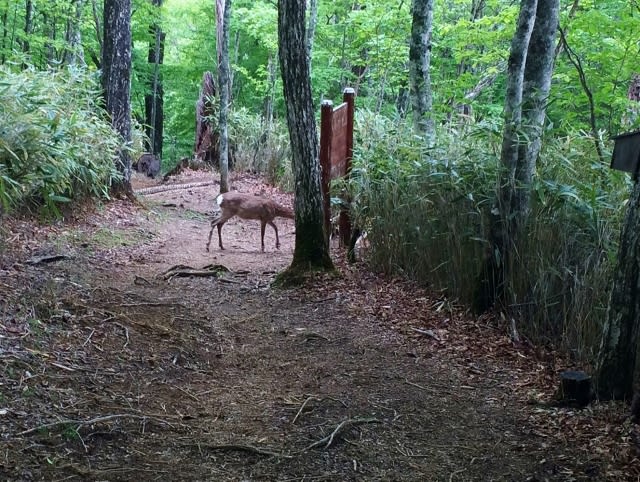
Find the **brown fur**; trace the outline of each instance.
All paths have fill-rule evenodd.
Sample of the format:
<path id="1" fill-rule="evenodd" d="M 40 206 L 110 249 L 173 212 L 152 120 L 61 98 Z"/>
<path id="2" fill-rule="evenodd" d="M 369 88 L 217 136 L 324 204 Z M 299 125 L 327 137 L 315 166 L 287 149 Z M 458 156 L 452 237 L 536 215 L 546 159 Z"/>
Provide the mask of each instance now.
<path id="1" fill-rule="evenodd" d="M 264 250 L 264 238 L 266 225 L 268 224 L 273 227 L 276 237 L 276 248 L 280 247 L 277 225 L 273 221 L 275 217 L 294 218 L 294 212 L 289 208 L 282 206 L 270 199 L 249 194 L 245 194 L 236 192 L 230 192 L 219 195 L 216 200 L 221 210 L 221 214 L 212 220 L 206 250 L 209 250 L 214 228 L 217 227 L 218 231 L 220 249 L 224 249 L 221 236 L 221 228 L 231 218 L 236 215 L 244 219 L 253 219 L 261 221 L 261 246 L 263 252 Z"/>

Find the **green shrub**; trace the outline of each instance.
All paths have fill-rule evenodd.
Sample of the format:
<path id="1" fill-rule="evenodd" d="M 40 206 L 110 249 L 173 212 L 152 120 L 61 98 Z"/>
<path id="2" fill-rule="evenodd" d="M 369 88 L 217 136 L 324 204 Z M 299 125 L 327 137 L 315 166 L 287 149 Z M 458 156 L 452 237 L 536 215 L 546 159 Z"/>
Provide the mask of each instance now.
<path id="1" fill-rule="evenodd" d="M 471 305 L 477 286 L 480 269 L 488 247 L 488 221 L 497 189 L 501 132 L 495 124 L 442 128 L 438 134 L 438 146 L 426 150 L 423 141 L 413 135 L 408 123 L 384 119 L 361 110 L 357 114 L 354 165 L 350 188 L 354 201 L 355 222 L 367 230 L 371 246 L 369 259 L 374 268 L 403 274 L 447 293 L 464 304 Z M 533 188 L 532 212 L 523 237 L 518 244 L 508 288 L 514 301 L 509 311 L 521 333 L 537 341 L 549 341 L 587 357 L 597 344 L 608 298 L 611 272 L 616 253 L 624 201 L 629 191 L 629 178 L 598 163 L 591 139 L 576 135 L 560 139 L 546 139 Z"/>
<path id="2" fill-rule="evenodd" d="M 119 136 L 115 133 L 99 105 L 98 80 L 83 72 L 71 70 L 64 72 L 38 72 L 30 70 L 14 73 L 0 66 L 0 201 L 6 211 L 25 206 L 41 206 L 47 214 L 58 214 L 60 204 L 87 196 L 107 197 L 111 182 L 119 175 L 114 166 L 115 156 L 121 146 Z"/>

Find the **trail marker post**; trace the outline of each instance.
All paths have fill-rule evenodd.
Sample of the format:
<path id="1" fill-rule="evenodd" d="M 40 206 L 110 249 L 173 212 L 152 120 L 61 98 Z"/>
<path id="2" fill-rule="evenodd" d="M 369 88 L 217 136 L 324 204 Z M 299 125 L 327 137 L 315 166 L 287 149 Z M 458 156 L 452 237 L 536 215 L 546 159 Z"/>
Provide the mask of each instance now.
<path id="1" fill-rule="evenodd" d="M 343 177 L 348 178 L 351 168 L 351 162 L 353 154 L 353 131 L 355 100 L 355 91 L 351 88 L 346 88 L 343 93 L 343 103 L 334 109 L 333 104 L 330 100 L 323 101 L 321 107 L 320 160 L 322 172 L 321 183 L 323 199 L 325 236 L 328 243 L 331 228 L 331 211 L 330 184 L 331 180 Z M 351 224 L 347 208 L 342 208 L 339 217 L 339 228 L 341 244 L 348 245 L 351 231 Z M 344 205 L 350 204 L 346 199 Z"/>

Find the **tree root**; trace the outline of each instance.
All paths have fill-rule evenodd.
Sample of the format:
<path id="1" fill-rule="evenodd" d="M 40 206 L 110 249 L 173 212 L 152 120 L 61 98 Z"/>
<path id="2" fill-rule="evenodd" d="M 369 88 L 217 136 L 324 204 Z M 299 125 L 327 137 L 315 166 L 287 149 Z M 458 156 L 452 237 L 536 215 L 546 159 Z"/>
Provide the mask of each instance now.
<path id="1" fill-rule="evenodd" d="M 348 419 L 343 421 L 339 424 L 337 426 L 331 434 L 311 444 L 300 452 L 304 452 L 323 445 L 325 449 L 330 447 L 340 435 L 352 427 L 357 425 L 369 423 L 383 423 L 379 420 L 374 418 L 368 418 L 364 419 Z"/>

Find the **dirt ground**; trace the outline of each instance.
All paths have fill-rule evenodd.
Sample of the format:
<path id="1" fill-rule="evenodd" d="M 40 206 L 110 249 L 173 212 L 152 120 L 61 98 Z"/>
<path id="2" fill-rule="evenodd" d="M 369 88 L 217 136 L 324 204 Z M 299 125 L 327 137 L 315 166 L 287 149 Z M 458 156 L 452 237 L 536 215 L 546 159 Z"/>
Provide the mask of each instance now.
<path id="1" fill-rule="evenodd" d="M 52 226 L 15 218 L 3 224 L 0 253 L 0 480 L 191 481 L 509 481 L 640 480 L 638 427 L 625 419 L 625 405 L 598 402 L 583 410 L 551 404 L 560 371 L 569 366 L 564 358 L 547 349 L 510 341 L 499 323 L 489 317 L 473 318 L 442 296 L 400 280 L 371 273 L 364 262 L 345 265 L 343 250 L 332 248 L 339 276 L 322 276 L 300 289 L 272 289 L 273 276 L 291 262 L 294 239 L 294 221 L 277 219 L 282 247 L 277 251 L 272 229 L 267 227 L 266 252 L 260 252 L 259 223 L 233 219 L 223 228 L 224 251 L 219 251 L 215 233 L 210 254 L 204 251 L 217 185 L 201 186 L 214 177 L 205 173 L 186 173 L 171 182 L 193 186 L 140 195 L 142 208 L 119 200 L 85 211 Z M 248 175 L 235 178 L 231 187 L 244 192 L 261 192 L 289 206 L 292 198 Z M 152 184 L 136 178 L 136 189 Z"/>

